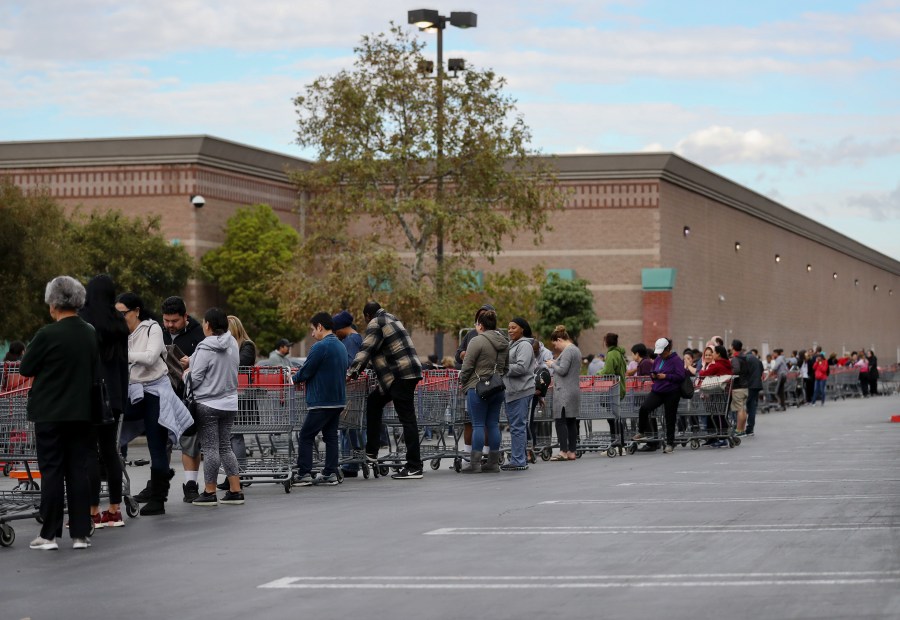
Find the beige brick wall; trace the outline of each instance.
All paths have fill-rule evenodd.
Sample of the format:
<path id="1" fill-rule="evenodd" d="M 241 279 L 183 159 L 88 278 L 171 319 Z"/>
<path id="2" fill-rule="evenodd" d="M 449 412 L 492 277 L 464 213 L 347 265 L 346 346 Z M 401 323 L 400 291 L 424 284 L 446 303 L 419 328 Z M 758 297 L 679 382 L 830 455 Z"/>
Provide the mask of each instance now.
<path id="1" fill-rule="evenodd" d="M 819 344 L 829 352 L 873 347 L 882 362 L 896 361 L 900 338 L 900 279 L 866 263 L 697 194 L 662 181 L 660 190 L 662 245 L 661 266 L 678 268 L 673 311 L 673 337 L 681 348 L 688 339 L 709 339 L 713 334 L 741 338 L 748 346 L 793 349 Z M 683 226 L 690 226 L 690 236 L 683 236 Z M 740 251 L 735 251 L 734 242 L 740 242 Z M 776 263 L 775 254 L 781 255 L 781 262 Z"/>

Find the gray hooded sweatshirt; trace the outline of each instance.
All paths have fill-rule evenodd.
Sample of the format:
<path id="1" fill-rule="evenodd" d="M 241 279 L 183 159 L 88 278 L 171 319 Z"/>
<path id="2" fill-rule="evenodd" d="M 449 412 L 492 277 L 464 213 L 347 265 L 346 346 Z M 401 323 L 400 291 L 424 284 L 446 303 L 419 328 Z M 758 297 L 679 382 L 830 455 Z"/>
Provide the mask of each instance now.
<path id="1" fill-rule="evenodd" d="M 508 358 L 509 340 L 507 336 L 499 331 L 487 331 L 472 339 L 467 348 L 459 378 L 460 385 L 464 391 L 475 387 L 479 377 L 485 378 L 494 373 L 496 363 L 496 372 L 502 375 L 506 372 L 508 364 Z"/>
<path id="2" fill-rule="evenodd" d="M 236 411 L 238 407 L 237 385 L 238 381 L 239 349 L 236 341 L 228 331 L 223 334 L 208 336 L 198 344 L 190 360 L 189 371 L 191 387 L 197 401 L 213 408 L 226 411 Z"/>
<path id="3" fill-rule="evenodd" d="M 535 388 L 533 339 L 523 337 L 509 345 L 509 365 L 507 373 L 504 377 L 504 383 L 506 387 L 505 400 L 508 403 L 527 396 L 533 396 Z"/>

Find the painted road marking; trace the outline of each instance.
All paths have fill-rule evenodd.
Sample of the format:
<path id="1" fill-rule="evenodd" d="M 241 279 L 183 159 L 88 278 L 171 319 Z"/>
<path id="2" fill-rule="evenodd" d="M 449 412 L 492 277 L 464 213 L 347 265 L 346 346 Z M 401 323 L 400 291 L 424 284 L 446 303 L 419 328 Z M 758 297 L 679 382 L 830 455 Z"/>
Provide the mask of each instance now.
<path id="1" fill-rule="evenodd" d="M 815 480 L 804 479 L 800 480 L 741 480 L 740 485 L 810 484 L 837 483 L 865 483 L 900 482 L 900 479 L 821 479 Z M 675 485 L 684 486 L 717 486 L 724 485 L 733 486 L 737 483 L 733 481 L 723 481 L 719 482 L 711 481 L 674 481 L 670 482 L 627 482 L 613 485 L 619 487 L 646 486 L 671 486 Z"/>
<path id="2" fill-rule="evenodd" d="M 539 505 L 549 505 L 558 504 L 562 505 L 585 504 L 647 504 L 670 503 L 723 503 L 805 501 L 834 501 L 861 500 L 882 501 L 888 499 L 900 498 L 900 494 L 884 494 L 880 495 L 847 495 L 772 497 L 762 497 L 742 498 L 738 497 L 701 499 L 693 498 L 672 498 L 664 499 L 650 498 L 628 499 L 586 499 L 552 500 L 540 502 Z"/>
<path id="3" fill-rule="evenodd" d="M 457 527 L 440 528 L 423 533 L 424 535 L 441 536 L 495 536 L 500 535 L 515 536 L 594 535 L 629 534 L 668 535 L 703 534 L 744 534 L 849 531 L 883 531 L 900 529 L 900 525 L 861 523 L 835 523 L 825 524 L 717 524 L 650 526 L 637 525 L 631 526 L 536 526 L 510 527 Z"/>
<path id="4" fill-rule="evenodd" d="M 860 571 L 855 572 L 779 573 L 736 573 L 629 575 L 609 575 L 473 576 L 334 576 L 286 577 L 258 585 L 259 589 L 404 589 L 429 590 L 478 589 L 556 589 L 729 586 L 739 587 L 780 586 L 798 586 L 802 585 L 821 586 L 886 584 L 900 583 L 900 571 Z"/>

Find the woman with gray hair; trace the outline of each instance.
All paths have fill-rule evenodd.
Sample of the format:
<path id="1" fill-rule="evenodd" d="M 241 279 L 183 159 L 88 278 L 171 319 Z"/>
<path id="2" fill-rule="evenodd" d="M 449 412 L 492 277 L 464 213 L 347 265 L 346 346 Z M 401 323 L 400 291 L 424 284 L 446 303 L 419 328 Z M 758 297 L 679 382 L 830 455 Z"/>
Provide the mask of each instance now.
<path id="1" fill-rule="evenodd" d="M 86 289 L 75 279 L 68 276 L 59 276 L 47 284 L 45 298 L 53 323 L 40 329 L 29 344 L 20 368 L 21 375 L 34 378 L 27 405 L 28 419 L 33 423 L 38 464 L 42 478 L 40 515 L 43 521 L 40 535 L 31 542 L 30 548 L 40 550 L 58 550 L 57 536 L 61 538 L 67 499 L 71 535 L 74 549 L 87 549 L 91 526 L 88 470 L 89 458 L 94 458 L 91 397 L 93 385 L 98 375 L 99 358 L 97 338 L 94 329 L 77 315 L 77 311 L 85 304 Z"/>

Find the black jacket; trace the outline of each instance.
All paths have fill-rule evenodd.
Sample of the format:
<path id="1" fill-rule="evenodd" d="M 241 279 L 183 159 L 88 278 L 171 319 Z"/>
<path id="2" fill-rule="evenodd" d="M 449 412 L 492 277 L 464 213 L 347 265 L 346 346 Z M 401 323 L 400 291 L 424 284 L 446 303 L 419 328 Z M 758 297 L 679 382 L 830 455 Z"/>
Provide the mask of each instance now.
<path id="1" fill-rule="evenodd" d="M 198 344 L 204 340 L 205 336 L 201 324 L 189 315 L 187 321 L 185 328 L 174 336 L 169 333 L 167 329 L 163 328 L 163 333 L 164 343 L 168 345 L 175 344 L 184 354 L 189 357 L 193 354 Z"/>

